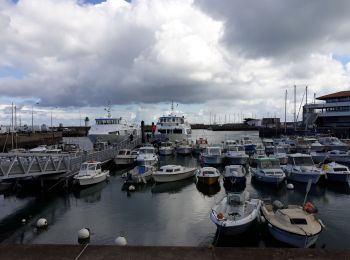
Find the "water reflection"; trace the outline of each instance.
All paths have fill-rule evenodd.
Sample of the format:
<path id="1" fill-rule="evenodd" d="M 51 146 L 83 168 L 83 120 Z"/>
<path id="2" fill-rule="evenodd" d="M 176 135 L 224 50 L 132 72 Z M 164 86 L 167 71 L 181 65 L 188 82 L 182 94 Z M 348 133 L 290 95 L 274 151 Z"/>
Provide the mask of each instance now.
<path id="1" fill-rule="evenodd" d="M 89 186 L 90 187 L 80 188 L 74 192 L 75 197 L 83 200 L 88 203 L 93 203 L 101 200 L 101 195 L 103 188 L 107 186 L 107 182 L 105 181 L 104 181 L 97 184 Z"/>
<path id="2" fill-rule="evenodd" d="M 161 183 L 157 183 L 151 188 L 152 193 L 178 193 L 186 187 L 189 186 L 195 182 L 195 178 L 193 177 L 188 179 L 173 182 Z"/>
<path id="3" fill-rule="evenodd" d="M 327 183 L 326 189 L 335 193 L 342 194 L 350 194 L 350 184 L 348 183 Z"/>
<path id="4" fill-rule="evenodd" d="M 197 182 L 196 186 L 197 190 L 203 194 L 204 195 L 209 197 L 213 196 L 219 192 L 220 192 L 221 188 L 221 186 L 219 182 L 217 182 L 213 184 L 209 185 L 201 182 Z"/>

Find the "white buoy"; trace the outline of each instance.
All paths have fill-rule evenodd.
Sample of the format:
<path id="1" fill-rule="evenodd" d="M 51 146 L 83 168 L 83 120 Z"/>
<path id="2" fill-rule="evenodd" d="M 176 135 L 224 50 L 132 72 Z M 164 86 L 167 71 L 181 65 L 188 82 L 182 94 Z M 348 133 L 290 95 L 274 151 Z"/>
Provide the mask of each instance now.
<path id="1" fill-rule="evenodd" d="M 260 219 L 261 223 L 265 223 L 266 221 L 265 217 L 264 216 L 260 216 Z"/>
<path id="2" fill-rule="evenodd" d="M 127 241 L 125 237 L 121 236 L 117 237 L 115 240 L 115 244 L 118 246 L 125 246 L 127 245 Z"/>
<path id="3" fill-rule="evenodd" d="M 47 227 L 48 223 L 46 219 L 45 218 L 41 218 L 37 220 L 36 227 L 39 228 L 43 228 Z"/>
<path id="4" fill-rule="evenodd" d="M 290 190 L 294 189 L 294 185 L 292 183 L 288 183 L 286 187 L 288 187 L 286 188 Z"/>
<path id="5" fill-rule="evenodd" d="M 24 224 L 26 223 L 26 219 L 22 219 L 21 221 L 23 225 Z"/>
<path id="6" fill-rule="evenodd" d="M 136 189 L 134 185 L 130 185 L 128 189 L 130 191 L 135 191 Z"/>
<path id="7" fill-rule="evenodd" d="M 80 240 L 84 240 L 90 238 L 90 232 L 88 228 L 83 228 L 79 230 L 78 233 L 78 239 Z"/>

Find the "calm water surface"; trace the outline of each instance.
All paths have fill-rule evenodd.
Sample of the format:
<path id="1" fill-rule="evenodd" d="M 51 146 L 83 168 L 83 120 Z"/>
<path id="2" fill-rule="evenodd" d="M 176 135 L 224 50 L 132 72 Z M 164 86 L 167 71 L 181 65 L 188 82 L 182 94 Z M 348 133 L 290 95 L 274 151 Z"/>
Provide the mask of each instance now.
<path id="1" fill-rule="evenodd" d="M 130 245 L 160 245 L 205 246 L 213 244 L 220 246 L 238 246 L 277 247 L 286 246 L 273 239 L 268 233 L 264 226 L 257 226 L 247 233 L 238 237 L 226 237 L 216 234 L 216 228 L 209 218 L 209 213 L 212 206 L 224 197 L 225 191 L 222 182 L 209 188 L 202 185 L 196 185 L 195 179 L 190 179 L 178 182 L 155 185 L 151 184 L 139 186 L 135 192 L 129 192 L 123 189 L 123 179 L 119 176 L 126 170 L 113 170 L 109 181 L 73 192 L 65 192 L 37 195 L 0 195 L 0 242 L 6 244 L 13 243 L 36 244 L 77 244 L 77 231 L 84 227 L 88 227 L 92 230 L 91 244 L 113 244 L 116 237 L 122 234 L 126 236 Z M 350 233 L 349 217 L 350 213 L 349 187 L 333 186 L 320 184 L 312 187 L 308 197 L 317 207 L 319 211 L 318 215 L 327 227 L 317 241 L 316 248 L 320 247 L 344 249 L 350 247 L 349 237 Z M 252 197 L 278 199 L 285 203 L 295 204 L 302 204 L 305 192 L 305 185 L 296 184 L 294 191 L 287 190 L 283 187 L 279 190 L 252 182 L 248 179 L 246 188 L 250 193 Z M 238 139 L 248 134 L 253 139 L 258 139 L 258 132 L 215 132 L 199 130 L 195 130 L 192 138 L 207 137 L 210 143 L 219 143 L 225 139 Z M 198 158 L 191 156 L 160 157 L 160 165 L 177 163 L 188 166 L 199 166 Z M 46 230 L 36 231 L 35 222 L 40 217 L 48 218 L 49 226 Z M 86 149 L 91 147 L 86 138 L 74 140 L 85 145 Z M 23 218 L 28 220 L 26 224 L 20 224 Z"/>

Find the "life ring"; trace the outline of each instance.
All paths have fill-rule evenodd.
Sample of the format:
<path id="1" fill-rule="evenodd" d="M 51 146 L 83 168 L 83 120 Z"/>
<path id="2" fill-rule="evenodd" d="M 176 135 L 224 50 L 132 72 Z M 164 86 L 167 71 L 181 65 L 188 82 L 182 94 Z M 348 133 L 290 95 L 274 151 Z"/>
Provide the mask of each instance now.
<path id="1" fill-rule="evenodd" d="M 220 213 L 217 214 L 217 219 L 221 220 L 224 219 L 224 214 L 220 212 Z"/>
<path id="2" fill-rule="evenodd" d="M 303 208 L 303 210 L 307 212 L 308 213 L 312 214 L 317 212 L 317 210 L 315 206 L 310 202 L 306 202 Z"/>

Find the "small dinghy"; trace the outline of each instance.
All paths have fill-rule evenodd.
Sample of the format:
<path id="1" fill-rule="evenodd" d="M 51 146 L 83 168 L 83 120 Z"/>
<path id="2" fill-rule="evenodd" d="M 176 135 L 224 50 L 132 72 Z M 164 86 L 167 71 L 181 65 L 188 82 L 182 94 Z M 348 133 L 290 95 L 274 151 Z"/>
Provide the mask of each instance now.
<path id="1" fill-rule="evenodd" d="M 313 207 L 310 203 L 306 203 L 304 207 L 295 205 L 291 205 L 284 207 L 282 203 L 274 203 L 275 204 L 266 203 L 261 207 L 261 211 L 266 220 L 270 234 L 276 239 L 295 247 L 303 248 L 307 248 L 315 244 L 322 229 L 322 225 L 312 212 Z"/>
<path id="2" fill-rule="evenodd" d="M 249 229 L 256 220 L 259 214 L 261 203 L 260 199 L 249 199 L 249 193 L 245 191 L 241 193 L 229 193 L 216 205 L 212 209 L 210 214 L 210 218 L 213 223 L 217 226 L 219 232 L 229 235 L 236 235 L 244 232 Z"/>

